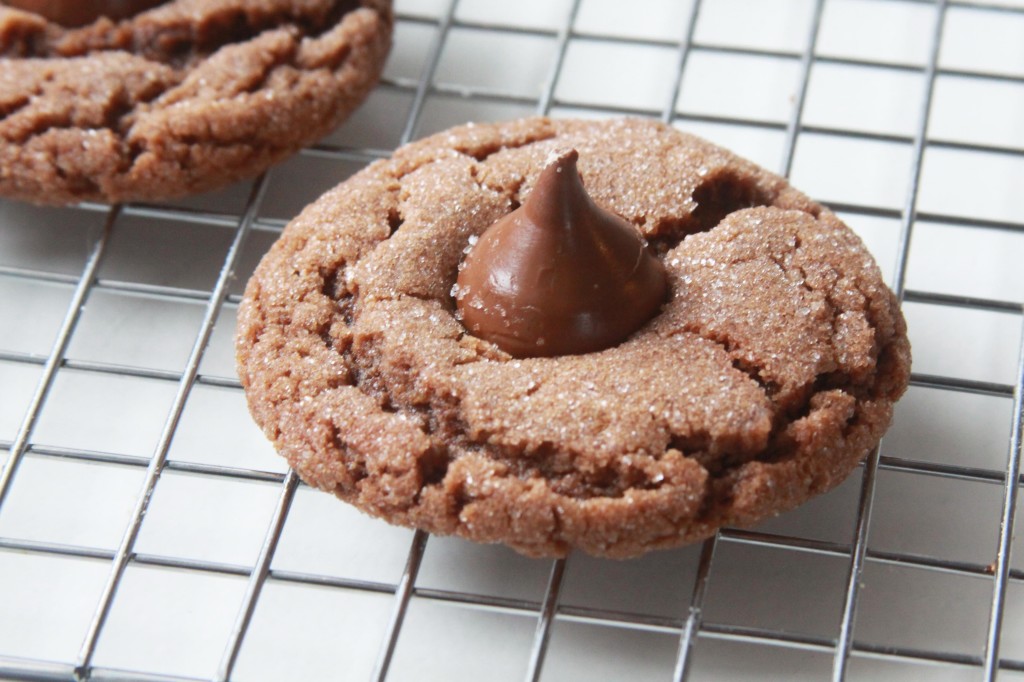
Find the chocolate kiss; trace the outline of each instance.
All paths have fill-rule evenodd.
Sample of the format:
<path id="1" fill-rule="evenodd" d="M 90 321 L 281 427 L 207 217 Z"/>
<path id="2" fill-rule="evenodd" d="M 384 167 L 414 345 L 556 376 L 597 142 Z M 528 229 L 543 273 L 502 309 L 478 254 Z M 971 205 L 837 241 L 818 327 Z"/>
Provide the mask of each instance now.
<path id="1" fill-rule="evenodd" d="M 105 16 L 115 20 L 127 17 L 160 4 L 166 0 L 5 0 L 1 4 L 31 12 L 41 15 L 49 20 L 68 27 L 82 26 L 91 23 L 101 16 Z"/>
<path id="2" fill-rule="evenodd" d="M 665 299 L 667 283 L 663 264 L 648 250 L 639 232 L 625 220 L 598 207 L 586 193 L 576 167 L 579 152 L 572 150 L 558 156 L 542 173 L 523 205 L 488 228 L 466 257 L 457 279 L 456 303 L 465 325 L 474 335 L 492 342 L 515 357 L 568 355 L 592 352 L 616 345 L 652 317 Z"/>

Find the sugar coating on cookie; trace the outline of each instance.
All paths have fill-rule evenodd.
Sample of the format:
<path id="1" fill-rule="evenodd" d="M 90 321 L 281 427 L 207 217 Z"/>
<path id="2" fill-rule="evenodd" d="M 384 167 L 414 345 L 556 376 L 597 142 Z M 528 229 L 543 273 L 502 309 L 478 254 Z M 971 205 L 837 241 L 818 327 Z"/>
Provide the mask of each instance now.
<path id="1" fill-rule="evenodd" d="M 66 204 L 84 200 L 121 201 L 164 199 L 209 190 L 256 174 L 330 131 L 351 113 L 377 81 L 390 46 L 393 18 L 389 0 L 173 0 L 117 21 L 104 17 L 80 27 L 66 27 L 34 13 L 0 5 L 0 190 L 0 196 L 48 204 Z"/>
<path id="2" fill-rule="evenodd" d="M 529 556 L 563 556 L 574 547 L 596 556 L 627 557 L 706 538 L 723 525 L 745 526 L 788 509 L 841 483 L 879 440 L 909 379 L 910 352 L 903 315 L 863 243 L 840 220 L 777 177 L 714 145 L 656 122 L 626 119 L 599 122 L 534 118 L 499 124 L 458 127 L 403 147 L 325 194 L 292 221 L 255 271 L 239 311 L 237 353 L 240 376 L 255 420 L 304 480 L 390 522 L 484 542 L 502 542 Z M 486 228 L 522 204 L 551 155 L 569 147 L 579 151 L 579 173 L 592 200 L 637 227 L 666 267 L 670 297 L 652 319 L 614 348 L 576 355 L 517 359 L 469 333 L 457 319 L 451 291 L 466 249 Z"/>

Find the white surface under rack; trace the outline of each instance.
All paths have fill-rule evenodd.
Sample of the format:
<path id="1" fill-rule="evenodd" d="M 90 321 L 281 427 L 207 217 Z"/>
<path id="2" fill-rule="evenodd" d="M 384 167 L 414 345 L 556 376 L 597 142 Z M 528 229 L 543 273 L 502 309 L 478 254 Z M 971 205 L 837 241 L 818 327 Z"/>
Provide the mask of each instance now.
<path id="1" fill-rule="evenodd" d="M 382 83 L 348 124 L 255 181 L 175 203 L 50 209 L 0 202 L 0 678 L 27 680 L 369 680 L 412 681 L 785 680 L 1024 680 L 1024 552 L 1011 533 L 1020 489 L 1024 227 L 1024 1 L 1002 0 L 399 0 L 395 46 Z M 536 113 L 560 116 L 648 115 L 704 136 L 791 177 L 794 184 L 835 209 L 864 239 L 904 303 L 914 350 L 914 379 L 878 452 L 834 492 L 751 530 L 729 529 L 704 544 L 619 563 L 574 555 L 563 561 L 527 560 L 507 550 L 388 527 L 298 483 L 251 422 L 234 372 L 232 343 L 235 314 L 245 279 L 290 217 L 325 190 L 405 141 L 466 121 L 506 119 Z"/>

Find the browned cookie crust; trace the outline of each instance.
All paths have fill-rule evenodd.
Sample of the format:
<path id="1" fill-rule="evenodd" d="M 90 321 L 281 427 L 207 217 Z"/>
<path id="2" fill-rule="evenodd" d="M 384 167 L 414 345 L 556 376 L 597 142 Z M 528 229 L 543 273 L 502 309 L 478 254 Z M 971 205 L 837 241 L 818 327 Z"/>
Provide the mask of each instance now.
<path id="1" fill-rule="evenodd" d="M 333 129 L 361 102 L 378 78 L 388 51 L 393 21 L 390 0 L 174 0 L 120 22 L 103 18 L 83 28 L 66 29 L 33 14 L 0 6 L 0 195 L 36 202 L 58 204 L 86 200 L 120 201 L 167 198 L 211 189 L 255 174 Z"/>
<path id="2" fill-rule="evenodd" d="M 724 524 L 746 525 L 789 508 L 838 484 L 877 443 L 908 380 L 910 357 L 903 316 L 861 241 L 831 213 L 787 185 L 786 181 L 698 138 L 647 120 L 585 121 L 536 119 L 458 128 L 419 141 L 368 167 L 315 202 L 290 224 L 255 272 L 240 310 L 237 348 L 240 373 L 254 417 L 304 480 L 389 521 L 486 542 L 503 542 L 528 555 L 563 555 L 574 546 L 595 555 L 627 557 L 704 538 Z M 584 355 L 516 360 L 466 332 L 454 315 L 450 292 L 466 244 L 523 200 L 552 151 L 576 147 L 583 181 L 594 200 L 639 227 L 664 260 L 672 296 L 658 315 L 618 347 Z"/>

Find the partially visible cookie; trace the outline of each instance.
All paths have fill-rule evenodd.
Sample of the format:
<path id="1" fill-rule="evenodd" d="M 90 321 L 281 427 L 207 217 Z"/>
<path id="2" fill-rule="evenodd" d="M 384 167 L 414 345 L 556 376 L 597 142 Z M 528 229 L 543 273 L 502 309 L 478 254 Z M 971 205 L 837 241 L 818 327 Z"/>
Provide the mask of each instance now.
<path id="1" fill-rule="evenodd" d="M 406 146 L 330 191 L 290 223 L 250 280 L 239 313 L 237 352 L 240 374 L 254 418 L 305 481 L 392 522 L 484 542 L 501 542 L 532 556 L 560 556 L 575 547 L 597 556 L 628 557 L 705 538 L 724 525 L 750 525 L 837 486 L 878 442 L 909 379 L 910 352 L 903 315 L 863 243 L 837 217 L 772 174 L 718 147 L 653 121 L 585 121 L 536 119 L 455 128 Z M 465 252 L 488 227 L 527 200 L 547 162 L 566 149 L 576 149 L 583 183 L 592 200 L 639 229 L 665 268 L 669 292 L 659 312 L 618 346 L 580 354 L 518 359 L 468 332 L 459 320 L 452 292 Z"/>
<path id="2" fill-rule="evenodd" d="M 114 202 L 168 198 L 213 189 L 257 173 L 330 131 L 353 111 L 377 81 L 390 46 L 393 19 L 390 0 L 173 0 L 117 21 L 102 17 L 82 27 L 65 27 L 34 13 L 0 6 L 0 195 L 49 205 L 94 200 Z"/>

